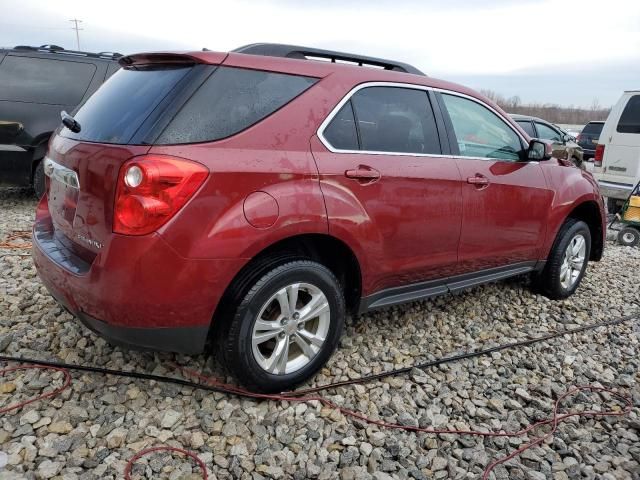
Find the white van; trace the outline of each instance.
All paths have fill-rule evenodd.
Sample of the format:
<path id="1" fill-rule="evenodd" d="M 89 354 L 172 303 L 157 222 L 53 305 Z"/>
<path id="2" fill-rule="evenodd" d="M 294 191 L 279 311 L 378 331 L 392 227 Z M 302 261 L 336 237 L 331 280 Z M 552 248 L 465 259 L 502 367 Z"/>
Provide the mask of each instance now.
<path id="1" fill-rule="evenodd" d="M 599 183 L 602 194 L 608 198 L 609 213 L 615 212 L 628 197 L 632 189 L 640 180 L 640 90 L 625 91 L 621 98 L 611 111 L 605 123 L 599 138 L 594 159 L 594 175 Z"/>

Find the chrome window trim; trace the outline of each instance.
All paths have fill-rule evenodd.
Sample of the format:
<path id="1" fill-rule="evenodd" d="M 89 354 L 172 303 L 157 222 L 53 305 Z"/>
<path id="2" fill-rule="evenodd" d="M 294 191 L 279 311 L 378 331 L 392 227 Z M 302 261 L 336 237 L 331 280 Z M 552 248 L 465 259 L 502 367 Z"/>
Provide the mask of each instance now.
<path id="1" fill-rule="evenodd" d="M 333 153 L 380 155 L 451 158 L 464 159 L 477 159 L 491 161 L 496 161 L 515 162 L 511 160 L 483 157 L 476 157 L 457 155 L 431 154 L 425 153 L 392 152 L 361 150 L 347 150 L 334 148 L 324 136 L 324 131 L 343 106 L 351 99 L 353 95 L 364 88 L 373 87 L 387 87 L 406 88 L 425 91 L 431 91 L 454 95 L 471 100 L 488 109 L 500 118 L 520 139 L 524 145 L 528 144 L 527 140 L 498 112 L 488 104 L 476 98 L 469 95 L 451 90 L 427 86 L 398 82 L 366 82 L 356 86 L 349 91 L 331 111 L 319 127 L 316 133 L 320 141 L 327 149 Z"/>
<path id="2" fill-rule="evenodd" d="M 51 179 L 57 180 L 70 187 L 78 190 L 80 189 L 80 185 L 77 173 L 73 170 L 59 164 L 55 162 L 48 157 L 44 157 L 44 173 Z"/>

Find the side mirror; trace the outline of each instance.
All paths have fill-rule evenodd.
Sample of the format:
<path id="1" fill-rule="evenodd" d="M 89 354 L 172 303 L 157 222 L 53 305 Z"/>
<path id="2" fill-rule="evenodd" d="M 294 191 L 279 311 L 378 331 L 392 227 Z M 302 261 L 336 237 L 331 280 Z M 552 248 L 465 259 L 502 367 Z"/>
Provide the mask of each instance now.
<path id="1" fill-rule="evenodd" d="M 532 139 L 529 144 L 527 151 L 527 159 L 529 160 L 536 161 L 547 160 L 551 158 L 553 149 L 551 144 L 547 142 L 537 139 Z"/>

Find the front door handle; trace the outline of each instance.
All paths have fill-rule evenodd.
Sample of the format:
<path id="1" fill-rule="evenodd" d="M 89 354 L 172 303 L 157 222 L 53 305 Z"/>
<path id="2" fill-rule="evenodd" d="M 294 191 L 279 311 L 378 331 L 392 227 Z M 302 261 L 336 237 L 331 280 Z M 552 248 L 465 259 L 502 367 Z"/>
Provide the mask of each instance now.
<path id="1" fill-rule="evenodd" d="M 345 170 L 345 175 L 347 178 L 354 179 L 364 182 L 372 182 L 380 179 L 381 175 L 379 171 L 371 167 L 364 165 L 360 165 L 355 169 Z"/>
<path id="2" fill-rule="evenodd" d="M 482 189 L 488 187 L 490 183 L 490 180 L 485 176 L 481 174 L 476 174 L 475 176 L 467 178 L 467 183 L 475 185 L 478 189 Z"/>

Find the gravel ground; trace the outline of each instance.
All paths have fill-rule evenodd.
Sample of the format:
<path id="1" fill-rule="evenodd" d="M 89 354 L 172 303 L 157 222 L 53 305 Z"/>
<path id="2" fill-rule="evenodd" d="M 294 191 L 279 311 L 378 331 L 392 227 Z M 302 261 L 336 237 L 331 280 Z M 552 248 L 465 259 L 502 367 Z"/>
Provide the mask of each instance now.
<path id="1" fill-rule="evenodd" d="M 0 469 L 0 479 L 43 478 L 82 479 L 122 479 L 126 461 L 145 448 L 170 444 L 193 451 L 206 463 L 210 478 L 328 478 L 361 479 L 479 478 L 488 463 L 515 450 L 533 437 L 490 439 L 464 436 L 419 434 L 380 428 L 350 419 L 316 403 L 258 402 L 152 382 L 74 373 L 72 387 L 52 399 L 36 402 L 18 411 L 0 415 L 0 450 L 6 454 L 7 467 Z M 625 417 L 574 419 L 560 426 L 554 438 L 497 468 L 491 478 L 510 479 L 579 478 L 640 479 L 640 322 L 636 321 L 463 361 L 376 382 L 325 392 L 332 401 L 370 416 L 409 425 L 462 428 L 519 430 L 534 420 L 548 417 L 555 397 L 571 385 L 596 384 L 613 387 L 633 397 L 634 409 Z M 640 304 L 639 277 L 640 249 L 622 248 L 609 241 L 604 261 L 591 265 L 578 293 L 566 301 L 554 302 L 531 293 L 524 278 L 481 287 L 463 293 L 385 310 L 349 321 L 340 348 L 311 385 L 357 377 L 446 355 L 637 312 Z M 174 360 L 215 375 L 205 358 L 135 352 L 113 347 L 91 333 L 58 307 L 39 281 L 29 256 L 14 256 L 28 251 L 0 249 L 0 353 L 164 374 L 176 374 L 169 365 Z M 0 189 L 0 243 L 14 230 L 29 230 L 36 204 L 27 190 Z M 180 456 L 157 452 L 135 463 L 134 478 L 202 479 L 197 465 Z M 60 374 L 29 371 L 9 374 L 0 381 L 0 408 L 62 382 Z M 611 407 L 611 398 L 589 394 L 576 397 L 572 408 L 585 409 Z"/>

